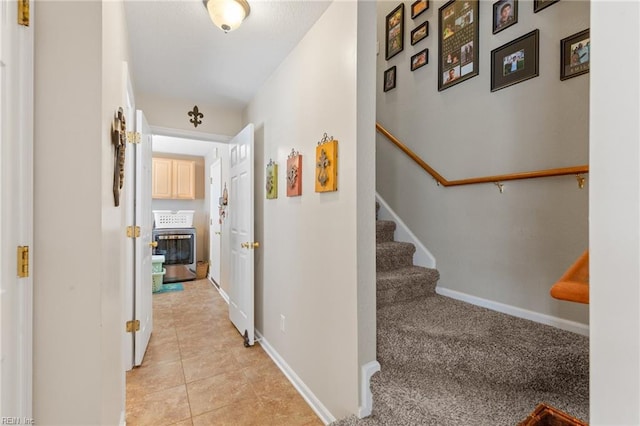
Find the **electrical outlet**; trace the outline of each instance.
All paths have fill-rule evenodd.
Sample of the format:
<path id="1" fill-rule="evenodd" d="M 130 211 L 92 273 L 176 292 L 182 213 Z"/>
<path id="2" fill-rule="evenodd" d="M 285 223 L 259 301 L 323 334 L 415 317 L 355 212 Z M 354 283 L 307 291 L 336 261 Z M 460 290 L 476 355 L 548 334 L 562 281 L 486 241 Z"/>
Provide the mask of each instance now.
<path id="1" fill-rule="evenodd" d="M 284 334 L 285 330 L 285 317 L 282 313 L 280 316 L 280 329 Z"/>

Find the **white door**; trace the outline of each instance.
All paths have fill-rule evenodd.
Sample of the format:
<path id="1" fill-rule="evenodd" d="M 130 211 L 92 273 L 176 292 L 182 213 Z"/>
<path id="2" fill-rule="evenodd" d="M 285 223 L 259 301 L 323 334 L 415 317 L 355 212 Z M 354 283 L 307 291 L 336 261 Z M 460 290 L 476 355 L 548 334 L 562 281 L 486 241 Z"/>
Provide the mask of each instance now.
<path id="1" fill-rule="evenodd" d="M 123 301 L 124 305 L 124 315 L 123 322 L 132 321 L 135 317 L 135 284 L 135 253 L 136 245 L 135 240 L 127 238 L 125 249 L 125 277 Z M 125 158 L 124 198 L 126 202 L 124 204 L 127 226 L 135 226 L 135 182 L 136 166 L 134 145 L 127 143 Z M 127 131 L 135 130 L 136 113 L 135 108 L 134 95 L 128 70 L 128 64 L 124 61 L 123 68 L 124 94 L 123 111 L 126 118 L 126 127 Z M 135 335 L 127 331 L 123 323 L 122 329 L 123 341 L 123 365 L 126 371 L 132 369 L 134 365 L 134 347 Z"/>
<path id="2" fill-rule="evenodd" d="M 32 418 L 32 389 L 33 289 L 32 270 L 26 277 L 18 277 L 17 246 L 30 247 L 28 258 L 31 265 L 33 257 L 33 40 L 33 11 L 31 26 L 19 26 L 16 18 L 18 14 L 16 1 L 1 1 L 0 6 L 0 259 L 0 411 L 4 420 Z"/>
<path id="3" fill-rule="evenodd" d="M 221 182 L 222 178 L 221 169 L 221 161 L 218 157 L 210 167 L 210 230 L 209 228 L 210 244 L 209 251 L 210 255 L 209 264 L 209 277 L 218 285 L 220 285 L 221 249 L 221 226 L 219 218 L 219 200 L 221 196 Z"/>
<path id="4" fill-rule="evenodd" d="M 136 114 L 136 130 L 140 136 L 139 143 L 133 145 L 135 149 L 136 166 L 135 181 L 135 223 L 140 229 L 140 236 L 135 239 L 135 291 L 134 295 L 135 301 L 135 319 L 140 322 L 139 330 L 135 331 L 134 352 L 134 362 L 136 366 L 141 365 L 151 334 L 153 326 L 152 313 L 152 227 L 153 223 L 151 202 L 152 198 L 151 192 L 152 186 L 152 140 L 150 128 L 142 111 L 138 110 Z"/>
<path id="5" fill-rule="evenodd" d="M 230 247 L 230 264 L 229 314 L 232 322 L 245 339 L 245 346 L 253 345 L 254 341 L 254 249 L 258 247 L 254 243 L 254 225 L 253 221 L 254 207 L 254 181 L 253 177 L 254 157 L 253 146 L 254 128 L 253 124 L 249 124 L 229 142 L 230 184 L 228 190 L 229 202 L 227 208 L 229 217 Z"/>

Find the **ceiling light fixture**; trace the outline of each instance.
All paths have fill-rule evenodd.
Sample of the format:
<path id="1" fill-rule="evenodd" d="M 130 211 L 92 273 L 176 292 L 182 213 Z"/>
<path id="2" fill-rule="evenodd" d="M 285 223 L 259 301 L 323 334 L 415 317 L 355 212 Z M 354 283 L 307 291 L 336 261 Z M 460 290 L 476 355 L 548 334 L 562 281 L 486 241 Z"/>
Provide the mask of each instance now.
<path id="1" fill-rule="evenodd" d="M 243 21 L 250 13 L 250 8 L 248 2 L 245 0 L 203 0 L 203 2 L 208 11 L 210 17 L 214 24 L 227 33 L 234 30 L 240 26 Z"/>

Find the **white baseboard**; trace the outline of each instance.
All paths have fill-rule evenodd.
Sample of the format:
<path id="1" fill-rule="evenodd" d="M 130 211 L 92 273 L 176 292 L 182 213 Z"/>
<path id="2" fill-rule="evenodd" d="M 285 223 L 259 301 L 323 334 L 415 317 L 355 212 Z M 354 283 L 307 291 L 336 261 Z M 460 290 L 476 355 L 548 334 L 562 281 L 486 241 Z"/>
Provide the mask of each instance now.
<path id="1" fill-rule="evenodd" d="M 416 248 L 414 255 L 413 262 L 415 265 L 429 268 L 436 268 L 436 260 L 433 255 L 412 232 L 409 228 L 376 191 L 376 201 L 378 201 L 380 208 L 378 217 L 382 220 L 390 220 L 396 222 L 396 227 L 394 239 L 397 241 L 413 243 Z"/>
<path id="2" fill-rule="evenodd" d="M 336 419 L 306 385 L 302 380 L 268 342 L 257 329 L 255 333 L 258 338 L 256 340 L 262 347 L 284 374 L 309 405 L 322 421 L 326 425 L 327 425 L 335 421 Z"/>
<path id="3" fill-rule="evenodd" d="M 481 298 L 457 291 L 439 287 L 436 287 L 436 293 L 448 297 L 503 313 L 513 316 L 552 326 L 564 330 L 585 336 L 589 336 L 589 326 L 584 324 L 559 318 L 544 314 Z"/>
<path id="4" fill-rule="evenodd" d="M 373 406 L 373 399 L 370 384 L 371 378 L 376 372 L 380 371 L 380 364 L 376 361 L 372 361 L 367 363 L 361 367 L 361 385 L 360 391 L 361 401 L 358 413 L 358 417 L 362 419 L 371 415 Z"/>
<path id="5" fill-rule="evenodd" d="M 210 277 L 209 279 L 212 284 L 218 291 L 227 304 L 229 304 L 229 297 L 226 293 L 222 288 L 222 287 L 217 285 L 214 280 L 213 281 Z"/>

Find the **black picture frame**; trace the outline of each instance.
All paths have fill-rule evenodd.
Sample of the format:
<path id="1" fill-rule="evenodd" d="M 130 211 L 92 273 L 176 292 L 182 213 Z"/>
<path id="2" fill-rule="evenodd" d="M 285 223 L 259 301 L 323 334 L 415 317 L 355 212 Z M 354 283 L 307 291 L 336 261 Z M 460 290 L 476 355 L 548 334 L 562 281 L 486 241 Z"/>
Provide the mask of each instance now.
<path id="1" fill-rule="evenodd" d="M 538 76 L 539 72 L 539 30 L 536 29 L 514 40 L 491 51 L 491 92 L 496 91 Z"/>
<path id="2" fill-rule="evenodd" d="M 499 0 L 493 4 L 493 35 L 517 23 L 518 21 L 518 0 Z M 508 15 L 503 17 L 503 13 L 507 10 L 509 11 Z"/>
<path id="3" fill-rule="evenodd" d="M 415 45 L 416 44 L 420 41 L 428 36 L 429 32 L 429 23 L 430 22 L 426 21 L 425 22 L 421 24 L 417 27 L 411 31 L 410 39 L 411 45 Z"/>
<path id="4" fill-rule="evenodd" d="M 534 13 L 537 13 L 546 8 L 556 3 L 561 0 L 534 0 L 533 3 L 533 9 Z"/>
<path id="5" fill-rule="evenodd" d="M 411 19 L 415 19 L 429 8 L 429 0 L 418 0 L 411 4 Z"/>
<path id="6" fill-rule="evenodd" d="M 385 57 L 387 61 L 399 53 L 404 49 L 404 3 L 401 3 L 387 15 L 385 19 L 386 37 L 386 53 Z"/>
<path id="7" fill-rule="evenodd" d="M 590 66 L 590 29 L 586 29 L 561 40 L 560 44 L 561 54 L 561 59 L 560 80 L 564 80 L 588 73 Z"/>
<path id="8" fill-rule="evenodd" d="M 439 24 L 438 39 L 438 92 L 478 75 L 479 71 L 479 0 L 451 0 L 438 9 Z"/>
<path id="9" fill-rule="evenodd" d="M 392 66 L 384 72 L 383 85 L 383 91 L 386 92 L 395 88 L 396 86 L 396 66 Z"/>
<path id="10" fill-rule="evenodd" d="M 412 56 L 410 62 L 410 69 L 412 72 L 425 65 L 428 64 L 428 49 L 425 49 L 421 51 Z"/>

